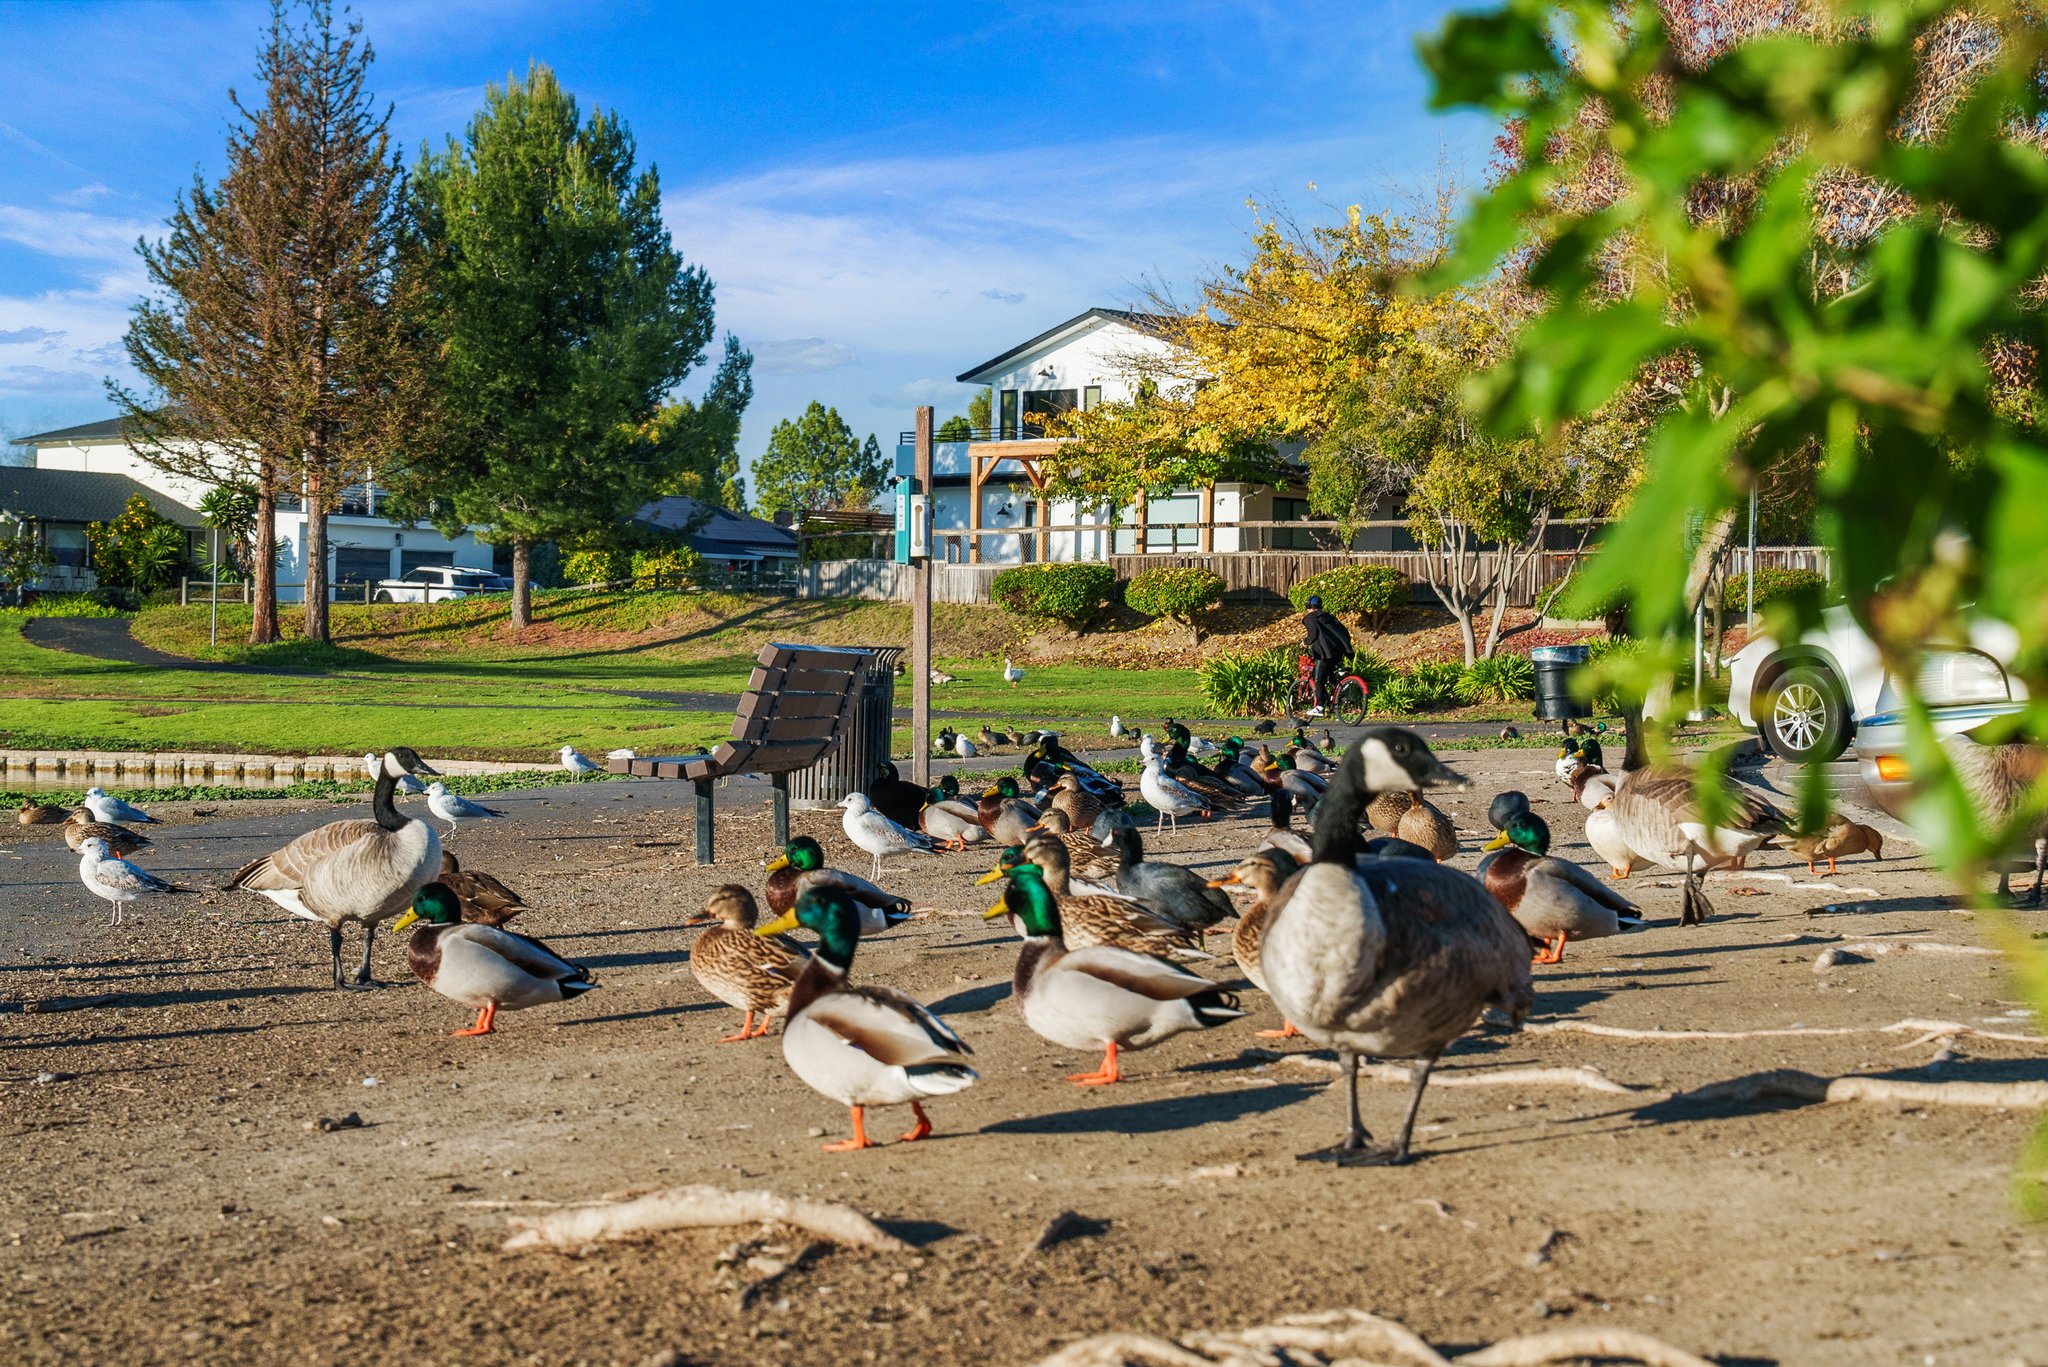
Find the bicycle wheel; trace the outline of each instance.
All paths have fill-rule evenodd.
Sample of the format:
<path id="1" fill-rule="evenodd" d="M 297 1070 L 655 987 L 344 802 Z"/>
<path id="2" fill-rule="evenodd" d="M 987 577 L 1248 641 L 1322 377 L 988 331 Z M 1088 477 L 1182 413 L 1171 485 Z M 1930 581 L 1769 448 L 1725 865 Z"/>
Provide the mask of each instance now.
<path id="1" fill-rule="evenodd" d="M 1297 677 L 1289 696 L 1288 713 L 1291 718 L 1299 718 L 1305 716 L 1314 705 L 1314 692 L 1312 680 Z"/>
<path id="2" fill-rule="evenodd" d="M 1366 700 L 1369 693 L 1369 685 L 1359 676 L 1346 676 L 1339 681 L 1336 693 L 1335 714 L 1338 720 L 1347 725 L 1363 725 L 1366 714 Z"/>

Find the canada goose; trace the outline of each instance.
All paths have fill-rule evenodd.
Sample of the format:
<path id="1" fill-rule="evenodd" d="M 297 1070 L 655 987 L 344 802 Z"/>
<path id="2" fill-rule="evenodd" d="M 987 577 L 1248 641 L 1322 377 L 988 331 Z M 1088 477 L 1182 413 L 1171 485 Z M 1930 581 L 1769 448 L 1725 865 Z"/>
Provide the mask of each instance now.
<path id="1" fill-rule="evenodd" d="M 441 855 L 441 865 L 436 881 L 449 888 L 458 900 L 462 920 L 466 923 L 503 926 L 528 908 L 521 897 L 490 873 L 463 870 L 454 852 L 443 848 Z"/>
<path id="2" fill-rule="evenodd" d="M 586 775 L 604 773 L 605 769 L 570 745 L 565 744 L 559 751 L 561 767 L 567 772 L 573 775 Z"/>
<path id="3" fill-rule="evenodd" d="M 1728 864 L 1738 866 L 1771 836 L 1787 832 L 1786 817 L 1766 799 L 1729 784 L 1726 823 L 1709 827 L 1697 800 L 1694 773 L 1685 769 L 1645 769 L 1626 773 L 1608 805 L 1621 841 L 1635 854 L 1685 872 L 1680 925 L 1701 924 L 1714 913 L 1701 887 L 1706 870 Z"/>
<path id="4" fill-rule="evenodd" d="M 112 824 L 162 824 L 142 810 L 120 799 L 109 796 L 103 789 L 96 786 L 87 790 L 82 803 L 92 812 L 95 820 Z"/>
<path id="5" fill-rule="evenodd" d="M 1256 896 L 1251 907 L 1241 910 L 1231 938 L 1232 956 L 1250 981 L 1263 992 L 1267 990 L 1259 958 L 1265 923 L 1271 911 L 1271 900 L 1302 865 L 1285 849 L 1261 848 L 1239 860 L 1228 875 L 1208 883 L 1211 888 L 1242 886 L 1251 888 Z M 1283 1029 L 1255 1031 L 1258 1038 L 1297 1038 L 1303 1033 L 1291 1022 L 1283 1020 Z"/>
<path id="6" fill-rule="evenodd" d="M 58 806 L 41 804 L 27 799 L 22 804 L 17 814 L 18 824 L 27 825 L 57 824 L 66 822 L 72 814 L 68 809 Z"/>
<path id="7" fill-rule="evenodd" d="M 847 838 L 873 857 L 873 878 L 880 879 L 884 857 L 892 854 L 931 853 L 934 848 L 933 840 L 920 831 L 914 831 L 876 812 L 864 794 L 851 793 L 837 804 L 843 809 L 842 829 Z"/>
<path id="8" fill-rule="evenodd" d="M 1546 823 L 1531 811 L 1511 814 L 1495 839 L 1484 847 L 1490 852 L 1477 869 L 1480 881 L 1543 950 L 1533 962 L 1549 964 L 1561 963 L 1567 940 L 1609 937 L 1642 925 L 1641 909 L 1612 891 L 1578 865 L 1549 855 L 1550 833 Z"/>
<path id="9" fill-rule="evenodd" d="M 1209 958 L 1195 934 L 1151 905 L 1120 893 L 1083 892 L 1074 888 L 1063 848 L 1041 836 L 1023 849 L 1004 849 L 993 869 L 975 880 L 978 886 L 1005 879 L 1018 865 L 1032 863 L 1061 908 L 1070 947 L 1113 946 L 1162 957 Z M 1020 937 L 1029 933 L 1021 919 L 1012 922 Z M 1047 862 L 1039 863 L 1029 856 L 1032 851 Z"/>
<path id="10" fill-rule="evenodd" d="M 1819 832 L 1790 840 L 1788 846 L 1805 859 L 1810 873 L 1816 873 L 1816 860 L 1825 859 L 1828 864 L 1828 875 L 1836 873 L 1836 860 L 1867 852 L 1875 859 L 1882 859 L 1883 835 L 1873 827 L 1854 822 L 1839 814 L 1834 814 Z"/>
<path id="11" fill-rule="evenodd" d="M 1161 758 L 1156 755 L 1146 760 L 1140 782 L 1140 793 L 1157 814 L 1155 831 L 1161 830 L 1170 819 L 1176 828 L 1180 816 L 1199 813 L 1206 819 L 1211 813 L 1209 800 L 1179 781 L 1163 773 Z"/>
<path id="12" fill-rule="evenodd" d="M 1025 939 L 1013 978 L 1013 995 L 1028 1027 L 1042 1038 L 1068 1048 L 1103 1048 L 1103 1060 L 1096 1072 L 1071 1075 L 1067 1080 L 1078 1086 L 1111 1085 L 1121 1080 L 1119 1050 L 1144 1048 L 1189 1030 L 1212 1028 L 1244 1015 L 1235 998 L 1207 979 L 1156 956 L 1107 945 L 1070 950 L 1062 937 L 1062 905 L 1052 896 L 1037 865 L 1026 862 L 1012 867 L 1003 898 L 984 915 L 989 919 L 1008 914 L 1023 924 Z"/>
<path id="13" fill-rule="evenodd" d="M 810 836 L 796 836 L 764 865 L 768 874 L 764 890 L 770 910 L 780 916 L 792 911 L 803 892 L 815 887 L 835 887 L 856 906 L 863 933 L 875 933 L 910 920 L 910 900 L 890 893 L 867 879 L 826 865 L 822 847 Z"/>
<path id="14" fill-rule="evenodd" d="M 1983 823 L 2001 829 L 2010 825 L 2033 794 L 2033 789 L 2048 773 L 2048 747 L 2022 741 L 1987 744 L 1964 732 L 1944 737 L 1942 744 Z M 2022 905 L 2038 906 L 2041 901 L 2044 871 L 2048 871 L 2048 818 L 2034 818 L 2016 837 L 2032 842 L 2035 854 L 2033 889 Z M 1999 895 L 2011 898 L 2010 870 L 2001 867 L 1998 888 Z"/>
<path id="15" fill-rule="evenodd" d="M 1418 735 L 1398 727 L 1368 729 L 1343 757 L 1318 826 L 1313 862 L 1292 877 L 1274 898 L 1258 956 L 1275 1006 L 1313 1041 L 1336 1048 L 1345 1077 L 1348 1108 L 1346 1136 L 1335 1146 L 1300 1156 L 1347 1165 L 1403 1163 L 1428 1076 L 1444 1049 L 1473 1024 L 1487 1005 L 1499 1006 L 1517 1025 L 1533 1004 L 1526 936 L 1482 886 L 1454 868 L 1412 860 L 1380 860 L 1357 867 L 1361 819 L 1373 792 L 1463 784 L 1434 756 Z M 1413 1059 L 1413 1092 L 1397 1138 L 1385 1148 L 1368 1148 L 1357 1105 L 1357 1065 L 1360 1054 Z"/>
<path id="16" fill-rule="evenodd" d="M 496 1013 L 571 999 L 598 986 L 584 966 L 562 959 L 540 941 L 494 926 L 461 922 L 457 896 L 444 885 L 430 881 L 418 890 L 409 909 L 393 923 L 394 934 L 419 922 L 407 946 L 408 965 L 417 978 L 442 996 L 479 1010 L 475 1025 L 451 1032 L 461 1038 L 493 1033 Z"/>
<path id="17" fill-rule="evenodd" d="M 373 820 L 350 819 L 325 824 L 239 870 L 227 886 L 264 896 L 297 917 L 325 924 L 329 928 L 334 987 L 343 989 L 371 985 L 371 955 L 376 926 L 409 910 L 415 891 L 429 883 L 440 870 L 440 838 L 429 822 L 403 816 L 393 802 L 400 773 L 436 773 L 411 748 L 396 746 L 384 755 L 373 797 Z M 351 922 L 365 927 L 362 961 L 352 982 L 344 980 L 341 962 L 342 927 Z"/>
<path id="18" fill-rule="evenodd" d="M 755 936 L 759 908 L 749 890 L 735 883 L 714 888 L 701 914 L 687 921 L 687 925 L 712 925 L 691 943 L 689 963 L 693 976 L 706 991 L 723 1003 L 745 1012 L 741 1030 L 716 1042 L 734 1042 L 765 1036 L 771 1023 L 784 1012 L 792 986 L 808 955 L 787 940 Z M 753 1028 L 756 1013 L 763 1015 L 759 1030 Z"/>
<path id="19" fill-rule="evenodd" d="M 80 808 L 65 819 L 62 836 L 73 852 L 82 852 L 84 842 L 89 839 L 98 839 L 104 842 L 113 855 L 122 858 L 154 848 L 153 841 L 147 837 L 118 825 L 92 820 L 89 810 Z"/>
<path id="20" fill-rule="evenodd" d="M 910 1104 L 915 1126 L 900 1139 L 908 1143 L 928 1137 L 933 1128 L 920 1102 L 925 1098 L 960 1092 L 979 1079 L 965 1060 L 973 1051 L 923 1004 L 886 986 L 850 986 L 848 979 L 860 935 L 860 919 L 853 905 L 837 888 L 820 887 L 805 890 L 792 910 L 754 932 L 763 938 L 801 925 L 818 935 L 817 948 L 799 975 L 788 1000 L 782 1043 L 784 1057 L 797 1077 L 817 1092 L 850 1107 L 852 1138 L 824 1145 L 827 1152 L 871 1148 L 864 1129 L 864 1111 L 868 1106 Z"/>
<path id="21" fill-rule="evenodd" d="M 89 837 L 81 844 L 80 880 L 88 890 L 113 904 L 108 926 L 122 925 L 124 908 L 128 904 L 150 896 L 187 891 L 113 856 L 104 840 Z"/>

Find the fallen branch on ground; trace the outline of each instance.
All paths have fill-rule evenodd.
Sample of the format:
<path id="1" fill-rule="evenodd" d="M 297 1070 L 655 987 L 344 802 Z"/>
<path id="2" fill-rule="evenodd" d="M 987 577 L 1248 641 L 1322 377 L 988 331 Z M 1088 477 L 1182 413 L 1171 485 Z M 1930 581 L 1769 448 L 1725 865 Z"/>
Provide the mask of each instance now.
<path id="1" fill-rule="evenodd" d="M 840 1204 L 764 1191 L 731 1191 L 703 1185 L 660 1188 L 624 1201 L 604 1201 L 574 1205 L 546 1215 L 508 1217 L 508 1224 L 516 1231 L 503 1246 L 507 1251 L 537 1247 L 578 1247 L 599 1241 L 673 1229 L 779 1224 L 802 1229 L 839 1244 L 907 1253 L 911 1246 L 889 1234 L 860 1213 Z"/>
<path id="2" fill-rule="evenodd" d="M 2029 1110 L 2048 1107 L 2048 1082 L 1989 1083 L 1960 1081 L 1944 1082 L 1919 1082 L 1864 1076 L 1824 1077 L 1793 1070 L 1777 1070 L 1710 1084 L 1681 1095 L 1684 1100 L 1752 1100 L 1764 1096 L 1782 1096 L 1798 1100 L 1829 1103 L 1860 1101 L 1922 1106 L 1954 1106 Z"/>
<path id="3" fill-rule="evenodd" d="M 1190 1334 L 1177 1341 L 1129 1333 L 1101 1334 L 1072 1344 L 1039 1362 L 1036 1367 L 1270 1367 L 1280 1360 L 1303 1367 L 1396 1367 L 1415 1364 L 1429 1367 L 1541 1367 L 1545 1364 L 1595 1359 L 1637 1363 L 1649 1367 L 1712 1367 L 1706 1360 L 1644 1334 L 1618 1329 L 1571 1329 L 1507 1340 L 1449 1359 L 1400 1323 L 1354 1309 L 1284 1317 L 1275 1323 L 1223 1334 Z"/>
<path id="4" fill-rule="evenodd" d="M 1616 1082 L 1594 1067 L 1526 1067 L 1475 1072 L 1437 1072 L 1431 1076 L 1431 1085 L 1442 1087 L 1509 1086 L 1574 1086 L 1608 1094 L 1643 1095 L 1652 1090 Z M 1335 1060 L 1309 1055 L 1258 1050 L 1246 1052 L 1267 1057 L 1276 1062 L 1339 1076 L 1341 1067 Z M 1375 1081 L 1405 1085 L 1412 1081 L 1412 1075 L 1405 1065 L 1386 1063 L 1361 1063 L 1359 1076 Z"/>
<path id="5" fill-rule="evenodd" d="M 1575 1033 L 1615 1039 L 1658 1042 L 1689 1041 L 1725 1041 L 1793 1037 L 1837 1037 L 1870 1033 L 1919 1033 L 1921 1040 L 1962 1036 L 1994 1041 L 2040 1045 L 2048 1044 L 2048 1039 L 2035 1035 L 1984 1030 L 1958 1022 L 1910 1018 L 1891 1025 L 1876 1027 L 1787 1027 L 1740 1031 L 1718 1030 L 1642 1030 L 1574 1020 L 1526 1023 L 1521 1029 L 1530 1034 Z"/>

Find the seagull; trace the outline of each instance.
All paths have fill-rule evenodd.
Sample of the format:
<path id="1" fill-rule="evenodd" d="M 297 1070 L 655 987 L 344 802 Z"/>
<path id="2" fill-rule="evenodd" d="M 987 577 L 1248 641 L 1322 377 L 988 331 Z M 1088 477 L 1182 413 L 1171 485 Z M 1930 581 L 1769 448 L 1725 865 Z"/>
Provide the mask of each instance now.
<path id="1" fill-rule="evenodd" d="M 1113 715 L 1110 720 L 1109 727 L 1109 733 L 1112 737 L 1121 738 L 1127 735 L 1128 731 L 1121 719 L 1120 715 Z"/>
<path id="2" fill-rule="evenodd" d="M 1189 751 L 1193 756 L 1205 758 L 1218 753 L 1219 747 L 1213 742 L 1204 737 L 1194 736 L 1189 745 Z"/>
<path id="3" fill-rule="evenodd" d="M 960 759 L 970 759 L 975 757 L 978 752 L 974 742 L 962 734 L 955 737 L 953 749 Z"/>
<path id="4" fill-rule="evenodd" d="M 406 795 L 419 795 L 426 791 L 425 786 L 410 773 L 402 773 L 397 780 L 397 791 Z M 379 777 L 381 772 L 381 756 L 371 751 L 364 756 L 366 770 L 373 781 Z"/>
<path id="5" fill-rule="evenodd" d="M 1009 657 L 1005 657 L 1002 678 L 1013 688 L 1024 678 L 1024 671 L 1014 666 Z"/>
<path id="6" fill-rule="evenodd" d="M 1156 753 L 1146 760 L 1140 783 L 1140 790 L 1147 803 L 1159 814 L 1154 831 L 1162 829 L 1168 820 L 1172 820 L 1176 829 L 1179 816 L 1200 812 L 1206 817 L 1210 814 L 1208 804 L 1198 793 L 1163 773 L 1160 759 Z"/>
<path id="7" fill-rule="evenodd" d="M 638 758 L 636 750 L 631 747 L 623 747 L 610 750 L 607 754 L 607 759 L 633 759 Z"/>
<path id="8" fill-rule="evenodd" d="M 564 745 L 560 751 L 560 761 L 564 770 L 575 775 L 581 775 L 602 773 L 606 770 L 570 745 Z"/>
<path id="9" fill-rule="evenodd" d="M 957 677 L 936 668 L 932 668 L 928 672 L 929 682 L 933 685 L 942 685 L 957 682 Z"/>
<path id="10" fill-rule="evenodd" d="M 462 821 L 505 817 L 504 812 L 450 793 L 442 782 L 436 781 L 427 788 L 428 806 L 431 814 L 449 823 L 451 837 Z"/>
<path id="11" fill-rule="evenodd" d="M 848 795 L 839 804 L 844 810 L 842 829 L 849 840 L 873 856 L 873 878 L 879 880 L 882 873 L 882 862 L 885 855 L 917 852 L 930 853 L 934 847 L 932 839 L 921 832 L 911 830 L 875 811 L 866 795 L 857 792 Z"/>
<path id="12" fill-rule="evenodd" d="M 83 803 L 92 813 L 95 820 L 116 824 L 124 823 L 139 824 L 162 824 L 142 810 L 120 799 L 108 796 L 101 788 L 96 786 L 87 790 Z"/>
<path id="13" fill-rule="evenodd" d="M 113 857 L 105 840 L 93 836 L 82 843 L 79 876 L 88 891 L 114 904 L 108 925 L 122 925 L 124 905 L 152 895 L 184 891 L 126 861 Z"/>

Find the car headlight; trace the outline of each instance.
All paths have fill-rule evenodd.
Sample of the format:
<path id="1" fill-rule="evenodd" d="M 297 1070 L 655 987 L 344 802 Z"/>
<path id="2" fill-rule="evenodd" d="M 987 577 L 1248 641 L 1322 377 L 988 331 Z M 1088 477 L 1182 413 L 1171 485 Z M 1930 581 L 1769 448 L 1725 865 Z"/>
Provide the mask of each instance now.
<path id="1" fill-rule="evenodd" d="M 1974 650 L 1934 650 L 1924 654 L 1918 671 L 1915 691 L 1921 700 L 1930 704 L 1958 704 L 2008 701 L 2011 695 L 2009 682 L 2003 668 L 1989 655 Z"/>

